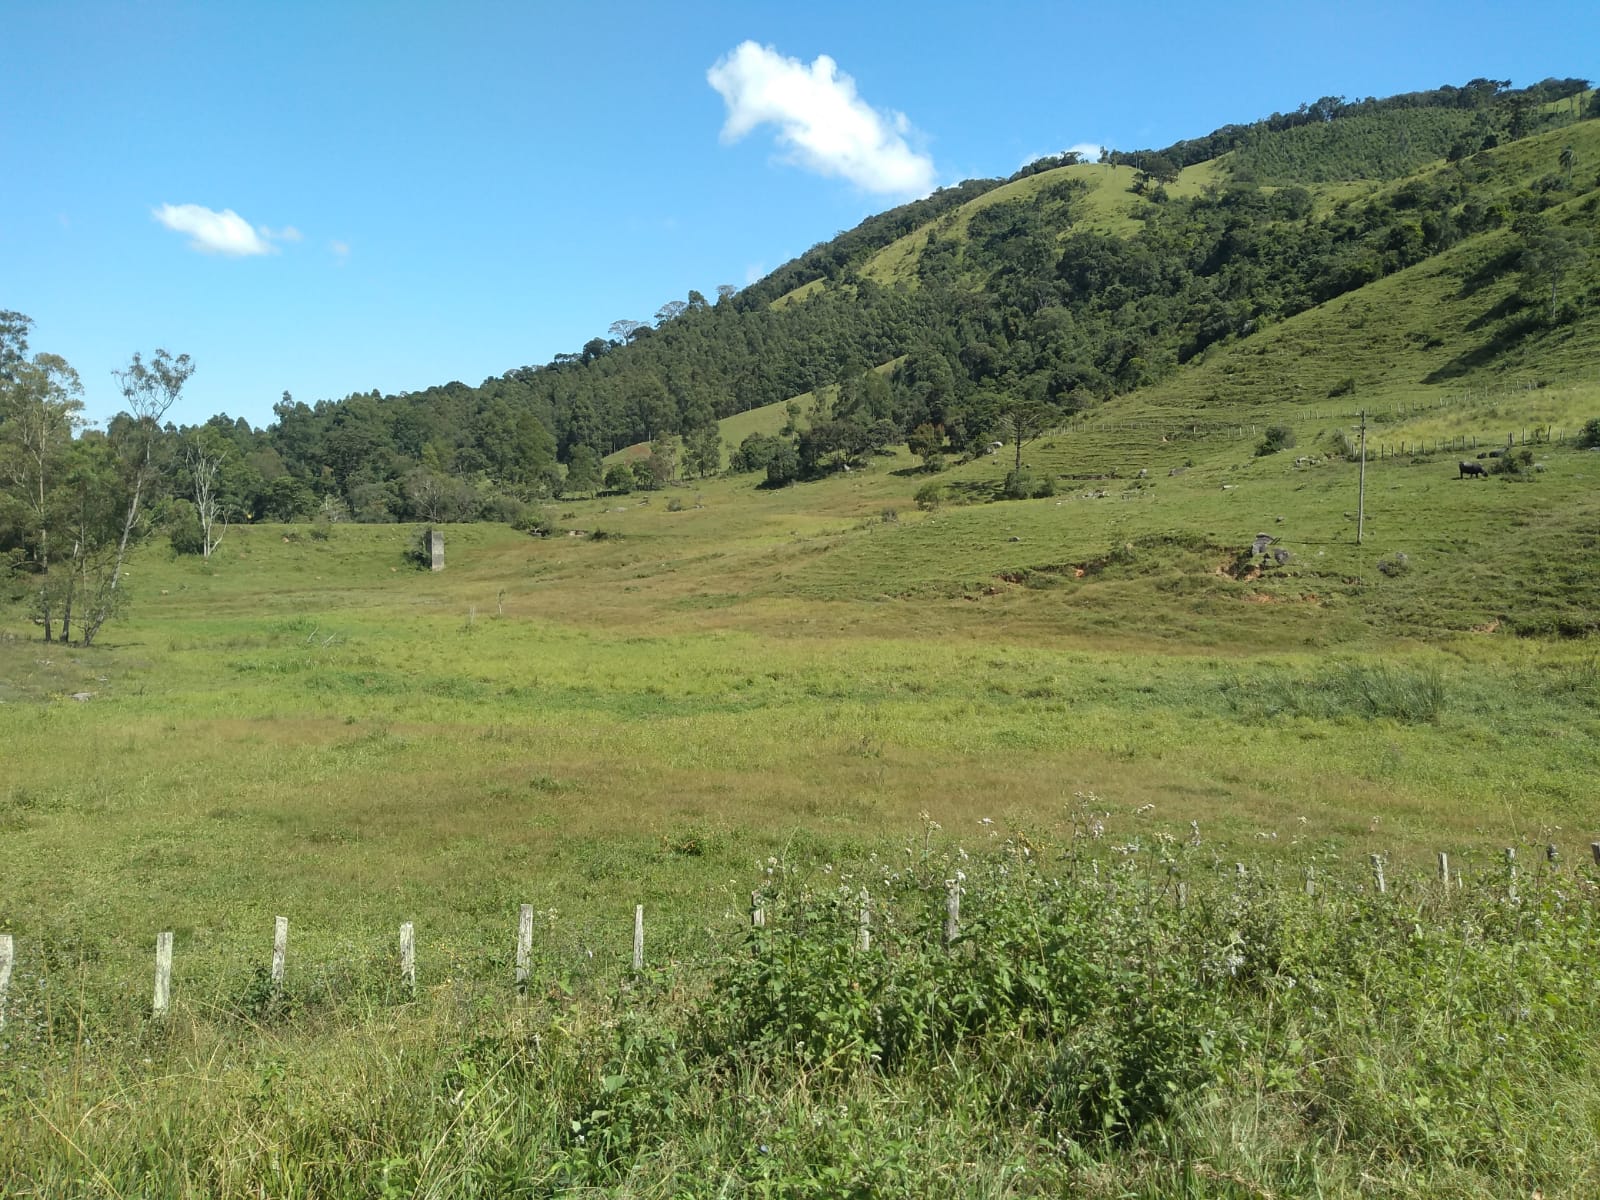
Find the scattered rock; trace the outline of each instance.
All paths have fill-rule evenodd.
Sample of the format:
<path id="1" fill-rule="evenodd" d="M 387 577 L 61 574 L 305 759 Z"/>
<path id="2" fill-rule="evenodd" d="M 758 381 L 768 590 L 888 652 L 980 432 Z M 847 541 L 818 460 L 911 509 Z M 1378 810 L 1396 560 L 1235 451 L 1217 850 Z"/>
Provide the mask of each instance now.
<path id="1" fill-rule="evenodd" d="M 85 702 L 93 698 L 94 693 L 90 692 L 78 692 L 71 694 L 69 698 L 78 702 Z"/>

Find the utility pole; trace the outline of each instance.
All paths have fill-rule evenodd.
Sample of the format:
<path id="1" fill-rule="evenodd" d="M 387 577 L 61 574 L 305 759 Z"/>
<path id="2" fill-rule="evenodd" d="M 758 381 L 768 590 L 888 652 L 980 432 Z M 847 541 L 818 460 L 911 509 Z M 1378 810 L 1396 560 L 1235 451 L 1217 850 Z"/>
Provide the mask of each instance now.
<path id="1" fill-rule="evenodd" d="M 1362 544 L 1364 529 L 1364 508 L 1366 453 L 1366 424 L 1365 409 L 1360 411 L 1360 458 L 1358 496 L 1358 508 L 1357 545 Z"/>

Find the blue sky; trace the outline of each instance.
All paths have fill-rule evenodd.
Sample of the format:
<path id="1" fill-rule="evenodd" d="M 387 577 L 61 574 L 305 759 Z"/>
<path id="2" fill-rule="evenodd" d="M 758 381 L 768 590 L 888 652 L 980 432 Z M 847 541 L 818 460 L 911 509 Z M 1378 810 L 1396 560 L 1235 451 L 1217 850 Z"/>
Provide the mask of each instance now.
<path id="1" fill-rule="evenodd" d="M 88 415 L 101 421 L 117 407 L 110 373 L 137 351 L 189 352 L 198 367 L 176 419 L 195 422 L 221 410 L 264 425 L 283 390 L 308 403 L 375 388 L 388 393 L 483 378 L 576 349 L 619 318 L 648 319 L 665 301 L 748 281 L 869 214 L 963 177 L 1009 174 L 1030 157 L 1080 144 L 1154 148 L 1327 95 L 1383 95 L 1485 76 L 1527 84 L 1549 75 L 1600 77 L 1600 13 L 1592 2 L 1388 4 L 755 3 L 691 4 L 91 3 L 24 1 L 7 5 L 5 62 L 0 80 L 0 305 L 33 317 L 32 348 L 63 354 L 82 374 Z"/>

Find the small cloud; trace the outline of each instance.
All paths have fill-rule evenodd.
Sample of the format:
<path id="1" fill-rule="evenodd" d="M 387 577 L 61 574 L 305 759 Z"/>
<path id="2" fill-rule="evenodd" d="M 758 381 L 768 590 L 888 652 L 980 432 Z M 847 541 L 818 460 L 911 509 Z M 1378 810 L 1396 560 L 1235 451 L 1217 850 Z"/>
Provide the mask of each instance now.
<path id="1" fill-rule="evenodd" d="M 330 241 L 329 248 L 339 266 L 345 265 L 351 253 L 350 245 L 344 241 L 335 239 Z"/>
<path id="2" fill-rule="evenodd" d="M 799 60 L 782 56 L 773 48 L 746 41 L 716 63 L 707 73 L 708 82 L 723 96 L 728 113 L 721 135 L 724 142 L 737 141 L 764 123 L 777 126 L 777 140 L 795 164 L 826 176 L 842 177 L 871 192 L 889 194 L 925 194 L 934 187 L 935 173 L 931 157 L 912 150 L 905 139 L 913 130 L 904 113 L 876 111 L 859 96 L 853 78 L 840 72 L 833 58 L 822 54 L 808 67 Z"/>
<path id="3" fill-rule="evenodd" d="M 231 209 L 218 212 L 196 204 L 173 205 L 164 204 L 151 211 L 156 220 L 170 230 L 189 235 L 189 247 L 203 253 L 231 256 L 253 256 L 274 253 L 274 246 L 243 218 Z"/>
<path id="4" fill-rule="evenodd" d="M 295 226 L 286 226 L 282 229 L 275 231 L 264 225 L 259 227 L 259 231 L 262 236 L 270 241 L 280 241 L 292 243 L 299 243 L 304 239 L 302 234 Z"/>

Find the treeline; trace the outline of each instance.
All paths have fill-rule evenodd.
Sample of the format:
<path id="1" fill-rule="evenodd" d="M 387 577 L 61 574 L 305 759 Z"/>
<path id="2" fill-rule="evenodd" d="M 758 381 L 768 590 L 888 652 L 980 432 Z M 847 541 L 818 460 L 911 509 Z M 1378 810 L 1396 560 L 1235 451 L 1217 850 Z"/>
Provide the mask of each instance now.
<path id="1" fill-rule="evenodd" d="M 1203 137 L 1182 140 L 1160 150 L 1108 151 L 1102 161 L 1130 165 L 1157 176 L 1236 152 L 1235 175 L 1265 183 L 1306 183 L 1337 179 L 1395 179 L 1448 152 L 1456 158 L 1543 131 L 1580 115 L 1541 111 L 1544 106 L 1576 97 L 1590 87 L 1588 79 L 1549 78 L 1523 89 L 1511 89 L 1511 81 L 1477 78 L 1464 85 L 1351 101 L 1342 96 L 1326 96 L 1255 122 L 1226 125 Z M 1295 133 L 1304 130 L 1322 130 L 1320 134 Z"/>

